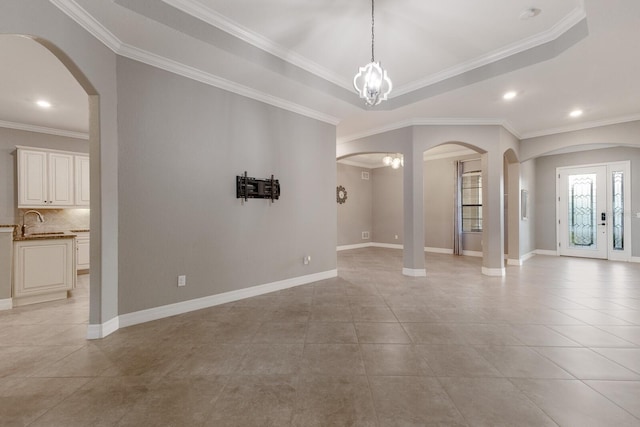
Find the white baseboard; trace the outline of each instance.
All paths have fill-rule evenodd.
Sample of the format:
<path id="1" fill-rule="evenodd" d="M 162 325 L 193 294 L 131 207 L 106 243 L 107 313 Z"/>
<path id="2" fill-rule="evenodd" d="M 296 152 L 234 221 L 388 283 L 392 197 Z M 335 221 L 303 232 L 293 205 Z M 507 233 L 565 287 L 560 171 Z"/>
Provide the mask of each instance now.
<path id="1" fill-rule="evenodd" d="M 345 245 L 337 246 L 336 250 L 339 251 L 364 248 L 370 247 L 373 245 L 370 241 L 366 243 L 355 244 L 349 245 Z"/>
<path id="2" fill-rule="evenodd" d="M 507 265 L 517 266 L 521 266 L 525 263 L 524 262 L 535 256 L 535 252 L 532 251 L 522 256 L 518 259 L 508 259 L 507 261 Z"/>
<path id="3" fill-rule="evenodd" d="M 0 311 L 4 310 L 8 310 L 13 308 L 12 298 L 8 298 L 6 299 L 0 299 Z"/>
<path id="4" fill-rule="evenodd" d="M 640 257 L 634 257 L 632 256 L 629 260 L 629 262 L 638 263 L 640 263 Z"/>
<path id="5" fill-rule="evenodd" d="M 557 256 L 559 255 L 557 251 L 553 250 L 547 250 L 537 249 L 533 252 L 537 255 Z"/>
<path id="6" fill-rule="evenodd" d="M 505 275 L 505 268 L 488 268 L 483 266 L 482 269 L 482 274 L 484 275 L 496 277 L 501 277 Z"/>
<path id="7" fill-rule="evenodd" d="M 397 244 L 379 243 L 373 242 L 372 241 L 371 246 L 376 247 L 394 249 L 403 249 L 403 245 L 401 244 Z"/>
<path id="8" fill-rule="evenodd" d="M 104 338 L 119 329 L 119 317 L 117 316 L 113 318 L 102 324 L 89 324 L 87 330 L 87 339 L 91 340 Z"/>
<path id="9" fill-rule="evenodd" d="M 480 251 L 476 251 L 464 250 L 462 251 L 462 255 L 467 256 L 478 257 L 482 257 L 483 255 L 484 254 Z"/>
<path id="10" fill-rule="evenodd" d="M 426 252 L 444 254 L 453 254 L 453 249 L 444 248 L 428 247 L 424 247 L 424 251 Z"/>
<path id="11" fill-rule="evenodd" d="M 414 277 L 426 277 L 426 269 L 415 269 L 403 268 L 402 273 L 407 276 Z"/>
<path id="12" fill-rule="evenodd" d="M 528 253 L 522 256 L 521 255 L 520 261 L 523 263 L 528 260 L 532 258 L 536 255 L 535 251 L 532 251 Z"/>
<path id="13" fill-rule="evenodd" d="M 335 277 L 337 276 L 337 269 L 327 271 L 293 278 L 224 293 L 190 300 L 125 314 L 119 316 L 119 327 L 125 327 L 160 319 L 239 300 L 310 283 Z"/>

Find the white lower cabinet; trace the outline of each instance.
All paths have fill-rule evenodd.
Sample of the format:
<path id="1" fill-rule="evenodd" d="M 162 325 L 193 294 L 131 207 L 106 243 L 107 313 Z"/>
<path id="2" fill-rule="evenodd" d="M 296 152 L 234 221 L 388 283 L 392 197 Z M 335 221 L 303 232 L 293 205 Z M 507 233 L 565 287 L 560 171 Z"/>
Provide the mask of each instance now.
<path id="1" fill-rule="evenodd" d="M 76 270 L 88 270 L 90 267 L 90 232 L 74 232 L 77 234 L 76 241 Z"/>
<path id="2" fill-rule="evenodd" d="M 18 241 L 14 241 L 14 266 L 13 305 L 18 306 L 67 298 L 67 292 L 74 287 L 76 276 L 74 246 L 74 237 L 59 239 L 41 239 Z"/>

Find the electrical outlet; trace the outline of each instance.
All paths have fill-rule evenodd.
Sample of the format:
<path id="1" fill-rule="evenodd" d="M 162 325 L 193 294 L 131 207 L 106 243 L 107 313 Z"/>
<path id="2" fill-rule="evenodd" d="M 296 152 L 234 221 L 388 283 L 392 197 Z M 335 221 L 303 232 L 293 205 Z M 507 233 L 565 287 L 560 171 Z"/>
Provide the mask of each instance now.
<path id="1" fill-rule="evenodd" d="M 178 278 L 177 286 L 179 287 L 183 287 L 186 286 L 186 275 L 179 275 Z"/>
<path id="2" fill-rule="evenodd" d="M 303 264 L 306 265 L 310 264 L 311 256 L 307 256 L 309 255 L 303 257 Z"/>
<path id="3" fill-rule="evenodd" d="M 362 234 L 362 239 L 365 240 L 370 239 L 370 235 L 369 231 L 363 231 Z"/>
<path id="4" fill-rule="evenodd" d="M 397 239 L 398 241 L 398 235 L 397 234 L 394 236 L 396 241 Z"/>

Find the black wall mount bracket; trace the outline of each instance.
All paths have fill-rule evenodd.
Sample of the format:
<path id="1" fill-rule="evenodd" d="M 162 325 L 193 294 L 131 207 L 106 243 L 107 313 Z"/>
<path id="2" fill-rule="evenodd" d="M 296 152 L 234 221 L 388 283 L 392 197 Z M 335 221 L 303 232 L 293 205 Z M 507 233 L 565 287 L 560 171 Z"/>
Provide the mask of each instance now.
<path id="1" fill-rule="evenodd" d="M 244 175 L 236 176 L 236 197 L 243 199 L 246 201 L 250 198 L 266 199 L 270 199 L 272 202 L 279 199 L 280 195 L 280 185 L 279 180 L 275 179 L 273 175 L 269 178 L 263 179 L 259 179 L 247 176 L 247 172 L 245 170 Z"/>

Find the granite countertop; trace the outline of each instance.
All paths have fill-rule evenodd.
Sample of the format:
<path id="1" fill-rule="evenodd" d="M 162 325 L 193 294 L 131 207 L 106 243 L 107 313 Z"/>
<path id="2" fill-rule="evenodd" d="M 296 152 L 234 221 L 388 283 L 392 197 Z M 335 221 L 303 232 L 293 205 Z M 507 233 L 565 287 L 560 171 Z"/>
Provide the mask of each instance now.
<path id="1" fill-rule="evenodd" d="M 40 240 L 51 239 L 65 239 L 74 238 L 78 236 L 71 232 L 45 232 L 43 233 L 29 233 L 24 236 L 16 235 L 14 237 L 14 241 Z"/>

